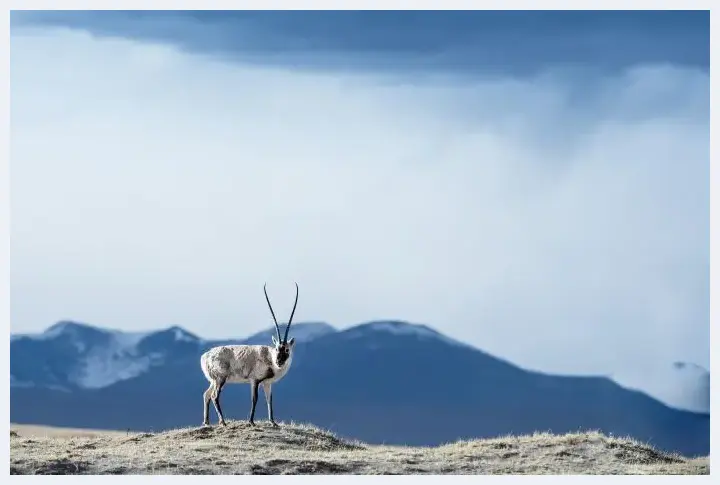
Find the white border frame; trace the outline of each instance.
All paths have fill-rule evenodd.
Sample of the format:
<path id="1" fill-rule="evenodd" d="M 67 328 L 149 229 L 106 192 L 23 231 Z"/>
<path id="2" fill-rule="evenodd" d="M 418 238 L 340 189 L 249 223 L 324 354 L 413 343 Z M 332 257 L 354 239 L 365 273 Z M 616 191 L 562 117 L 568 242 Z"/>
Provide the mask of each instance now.
<path id="1" fill-rule="evenodd" d="M 286 0 L 202 0 L 66 0 L 61 2 L 56 0 L 10 0 L 10 10 L 51 10 L 62 9 L 85 10 L 136 10 L 159 9 L 171 10 L 264 9 L 399 9 L 461 10 L 490 9 L 515 10 L 533 9 L 650 10 L 711 10 L 711 0 L 690 0 L 680 1 L 658 0 L 585 0 L 580 9 L 576 0 L 545 0 L 541 2 L 529 0 L 486 0 L 482 1 L 460 0 L 347 0 L 342 2 L 326 0 L 305 0 L 301 2 Z M 0 323 L 8 331 L 7 355 L 2 362 L 8 396 L 3 405 L 7 418 L 6 425 L 9 429 L 10 409 L 9 405 L 10 259 L 10 222 L 9 137 L 10 121 L 9 63 L 9 10 L 3 26 L 2 60 L 7 69 L 2 79 L 4 94 L 3 138 L 7 149 L 0 158 Z M 720 187 L 720 169 L 717 158 L 717 150 L 711 141 L 710 180 L 710 341 L 711 347 L 720 348 L 712 343 L 720 338 L 720 333 L 713 331 L 720 318 L 720 288 L 717 283 L 720 269 L 718 258 L 712 258 L 712 248 L 720 248 L 720 232 L 717 215 L 720 211 L 720 196 L 713 193 L 713 187 Z M 401 480 L 407 483 L 421 481 L 459 480 L 506 481 L 532 481 L 549 483 L 556 480 L 590 481 L 603 480 L 676 480 L 709 482 L 708 476 L 687 476 L 683 477 L 655 476 L 651 477 L 633 476 L 606 477 L 600 476 L 534 476 L 530 477 L 510 476 L 417 476 L 379 477 L 353 476 L 340 479 L 369 480 Z M 718 49 L 711 49 L 711 136 L 717 132 L 717 110 L 712 109 L 718 98 L 712 95 L 715 90 L 713 79 L 720 75 L 717 67 Z M 184 476 L 140 476 L 141 481 L 167 481 L 238 480 L 232 477 Z M 275 476 L 264 479 L 314 481 L 334 478 L 315 476 L 297 476 L 290 478 Z M 720 388 L 720 377 L 713 370 L 713 360 L 711 355 L 711 389 Z M 720 443 L 716 437 L 719 425 L 711 419 L 711 445 Z M 2 445 L 9 475 L 9 441 Z M 717 413 L 720 400 L 711 398 L 711 412 Z M 101 481 L 125 480 L 126 477 L 100 476 Z M 711 12 L 711 24 L 720 25 L 720 15 Z M 711 474 L 720 465 L 720 461 L 711 456 Z M 720 36 L 718 29 L 712 29 L 711 42 Z M 42 477 L 25 478 L 34 481 L 48 480 Z M 66 477 L 60 480 L 82 480 L 76 477 Z M 250 476 L 241 480 L 253 480 Z"/>

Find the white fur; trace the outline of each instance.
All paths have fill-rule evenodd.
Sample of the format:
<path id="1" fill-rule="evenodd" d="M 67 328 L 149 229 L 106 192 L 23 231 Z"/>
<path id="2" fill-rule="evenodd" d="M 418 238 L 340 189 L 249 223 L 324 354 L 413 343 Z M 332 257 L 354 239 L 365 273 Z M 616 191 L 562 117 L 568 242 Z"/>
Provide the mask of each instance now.
<path id="1" fill-rule="evenodd" d="M 204 353 L 200 359 L 201 369 L 210 384 L 204 395 L 204 412 L 203 425 L 209 424 L 209 402 L 212 400 L 221 424 L 225 424 L 219 401 L 220 393 L 224 385 L 230 383 L 249 383 L 251 387 L 251 395 L 253 403 L 249 422 L 253 423 L 255 406 L 257 398 L 258 386 L 262 385 L 267 405 L 269 418 L 274 422 L 272 407 L 272 384 L 277 382 L 285 376 L 292 363 L 295 339 L 290 339 L 287 344 L 281 345 L 273 335 L 273 346 L 255 345 L 230 345 L 214 347 Z M 278 365 L 278 355 L 282 347 L 288 351 L 288 357 L 282 366 Z"/>

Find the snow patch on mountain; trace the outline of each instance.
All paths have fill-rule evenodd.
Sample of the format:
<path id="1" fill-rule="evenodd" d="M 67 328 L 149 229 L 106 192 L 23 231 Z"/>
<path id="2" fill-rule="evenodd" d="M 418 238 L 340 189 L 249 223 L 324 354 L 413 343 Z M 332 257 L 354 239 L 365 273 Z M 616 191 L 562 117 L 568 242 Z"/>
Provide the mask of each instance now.
<path id="1" fill-rule="evenodd" d="M 106 345 L 92 347 L 82 360 L 75 373 L 69 377 L 71 381 L 81 387 L 93 389 L 105 387 L 119 381 L 136 377 L 145 372 L 154 364 L 159 363 L 150 356 L 138 355 L 137 346 L 150 332 L 131 332 L 109 331 L 109 339 Z"/>
<path id="2" fill-rule="evenodd" d="M 78 372 L 71 377 L 71 380 L 79 386 L 90 389 L 96 389 L 106 387 L 117 382 L 139 376 L 148 370 L 152 364 L 150 356 L 136 356 L 124 355 L 121 353 L 115 353 L 108 355 L 104 355 L 100 352 L 96 352 L 86 358 Z"/>
<path id="3" fill-rule="evenodd" d="M 174 327 L 173 330 L 174 337 L 176 341 L 198 342 L 200 339 L 179 327 Z"/>
<path id="4" fill-rule="evenodd" d="M 139 343 L 146 337 L 153 332 L 130 332 L 112 331 L 111 334 L 117 349 L 124 349 L 128 351 L 134 350 Z"/>

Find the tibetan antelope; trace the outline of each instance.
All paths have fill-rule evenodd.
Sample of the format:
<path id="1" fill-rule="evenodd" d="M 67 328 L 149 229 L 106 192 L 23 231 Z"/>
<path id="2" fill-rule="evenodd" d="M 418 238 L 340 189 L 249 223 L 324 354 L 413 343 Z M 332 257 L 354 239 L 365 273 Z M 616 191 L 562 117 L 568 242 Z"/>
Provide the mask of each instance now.
<path id="1" fill-rule="evenodd" d="M 203 426 L 209 425 L 209 403 L 212 399 L 220 424 L 226 425 L 220 406 L 220 393 L 226 383 L 249 383 L 251 388 L 251 399 L 252 405 L 249 418 L 249 424 L 254 425 L 254 417 L 258 395 L 258 386 L 262 385 L 267 404 L 269 420 L 276 427 L 273 413 L 272 384 L 280 380 L 290 368 L 295 341 L 292 337 L 288 342 L 288 332 L 297 306 L 299 289 L 295 282 L 296 290 L 295 303 L 285 330 L 284 338 L 281 338 L 280 329 L 264 285 L 265 297 L 275 324 L 277 338 L 273 335 L 272 340 L 273 345 L 227 345 L 211 348 L 202 355 L 200 360 L 201 368 L 210 385 L 204 393 L 204 413 Z"/>

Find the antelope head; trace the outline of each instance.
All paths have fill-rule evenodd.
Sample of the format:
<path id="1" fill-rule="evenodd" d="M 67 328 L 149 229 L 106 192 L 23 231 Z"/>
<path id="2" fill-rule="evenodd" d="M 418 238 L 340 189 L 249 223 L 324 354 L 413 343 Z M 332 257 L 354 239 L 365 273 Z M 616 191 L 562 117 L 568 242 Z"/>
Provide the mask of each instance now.
<path id="1" fill-rule="evenodd" d="M 274 348 L 277 367 L 282 367 L 290 357 L 293 348 L 295 344 L 295 339 L 291 338 L 288 342 L 288 333 L 294 315 L 298 300 L 299 290 L 297 283 L 295 283 L 296 289 L 296 293 L 295 302 L 289 320 L 285 329 L 284 337 L 281 338 L 280 329 L 266 290 L 266 285 L 264 285 L 264 289 L 265 297 L 275 324 L 277 338 L 273 335 L 272 340 Z"/>

